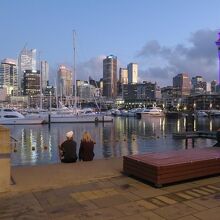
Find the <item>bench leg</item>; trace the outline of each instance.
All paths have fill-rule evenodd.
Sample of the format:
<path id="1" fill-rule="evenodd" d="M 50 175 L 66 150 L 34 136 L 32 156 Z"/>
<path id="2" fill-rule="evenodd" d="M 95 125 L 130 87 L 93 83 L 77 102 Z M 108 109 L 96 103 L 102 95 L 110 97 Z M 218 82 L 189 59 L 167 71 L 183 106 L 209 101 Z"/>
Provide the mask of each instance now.
<path id="1" fill-rule="evenodd" d="M 157 188 L 162 188 L 164 186 L 161 184 L 156 183 L 155 186 Z"/>

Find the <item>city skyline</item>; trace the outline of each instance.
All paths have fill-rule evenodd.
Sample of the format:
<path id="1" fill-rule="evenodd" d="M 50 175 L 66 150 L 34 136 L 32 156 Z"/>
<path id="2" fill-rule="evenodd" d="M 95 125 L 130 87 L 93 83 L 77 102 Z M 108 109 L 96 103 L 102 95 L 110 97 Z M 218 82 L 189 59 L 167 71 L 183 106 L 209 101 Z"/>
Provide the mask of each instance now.
<path id="1" fill-rule="evenodd" d="M 160 86 L 171 85 L 173 77 L 182 72 L 188 72 L 192 77 L 196 75 L 202 75 L 207 81 L 218 80 L 218 55 L 215 43 L 218 36 L 218 25 L 219 17 L 217 8 L 220 4 L 218 1 L 212 1 L 212 5 L 207 1 L 179 1 L 169 0 L 165 2 L 161 1 L 144 1 L 140 0 L 137 2 L 120 0 L 122 1 L 103 2 L 99 0 L 91 1 L 32 1 L 22 0 L 17 4 L 10 4 L 12 2 L 1 0 L 0 17 L 0 25 L 5 28 L 0 37 L 1 44 L 0 53 L 0 59 L 8 58 L 17 58 L 20 52 L 26 43 L 28 48 L 35 48 L 40 51 L 42 60 L 47 60 L 50 66 L 50 75 L 55 76 L 59 65 L 64 64 L 72 65 L 73 61 L 73 41 L 72 30 L 75 29 L 77 33 L 76 39 L 77 57 L 77 72 L 84 80 L 89 74 L 97 80 L 102 77 L 102 61 L 107 55 L 112 54 L 118 57 L 118 69 L 124 67 L 131 62 L 138 63 L 139 67 L 139 80 L 157 81 Z M 113 7 L 117 2 L 117 8 Z"/>

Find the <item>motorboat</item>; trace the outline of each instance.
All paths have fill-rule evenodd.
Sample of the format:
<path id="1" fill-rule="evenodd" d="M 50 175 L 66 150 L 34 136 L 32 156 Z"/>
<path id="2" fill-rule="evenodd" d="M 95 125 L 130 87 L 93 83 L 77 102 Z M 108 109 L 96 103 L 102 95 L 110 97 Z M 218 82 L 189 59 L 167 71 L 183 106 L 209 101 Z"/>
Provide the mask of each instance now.
<path id="1" fill-rule="evenodd" d="M 45 121 L 41 118 L 28 118 L 13 109 L 7 108 L 0 108 L 0 124 L 5 125 L 17 125 L 17 124 L 21 125 L 38 124 L 43 124 L 44 122 Z"/>
<path id="2" fill-rule="evenodd" d="M 220 110 L 210 110 L 210 116 L 216 117 L 220 117 Z"/>
<path id="3" fill-rule="evenodd" d="M 136 113 L 137 117 L 142 118 L 144 116 L 158 116 L 160 117 L 165 116 L 165 115 L 162 109 L 158 107 L 154 106 L 148 108 L 144 108 L 142 112 Z"/>
<path id="4" fill-rule="evenodd" d="M 197 112 L 196 111 L 196 116 L 200 118 L 201 117 L 208 117 L 208 115 L 205 111 L 201 111 L 201 110 Z"/>

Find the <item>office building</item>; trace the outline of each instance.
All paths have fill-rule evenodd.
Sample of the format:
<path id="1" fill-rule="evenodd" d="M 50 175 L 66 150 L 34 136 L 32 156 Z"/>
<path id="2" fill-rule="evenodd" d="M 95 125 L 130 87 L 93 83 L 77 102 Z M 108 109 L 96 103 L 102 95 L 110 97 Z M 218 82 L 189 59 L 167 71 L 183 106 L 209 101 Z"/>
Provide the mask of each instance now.
<path id="1" fill-rule="evenodd" d="M 24 72 L 24 76 L 23 87 L 24 87 L 23 94 L 26 95 L 30 96 L 39 95 L 40 93 L 40 71 L 29 70 L 25 70 Z"/>
<path id="2" fill-rule="evenodd" d="M 129 63 L 127 67 L 128 71 L 128 83 L 130 83 L 134 84 L 138 82 L 138 64 L 136 63 L 130 63 L 130 65 Z"/>
<path id="3" fill-rule="evenodd" d="M 216 80 L 212 80 L 214 81 L 211 81 L 211 91 L 212 93 L 216 92 L 217 81 Z"/>
<path id="4" fill-rule="evenodd" d="M 19 93 L 22 94 L 23 92 L 23 87 L 24 71 L 27 70 L 35 71 L 37 70 L 36 61 L 36 49 L 32 49 L 28 50 L 25 46 L 20 53 L 18 59 L 18 85 Z"/>
<path id="5" fill-rule="evenodd" d="M 63 65 L 60 65 L 57 75 L 57 83 L 58 91 L 58 95 L 63 96 L 72 96 L 73 94 L 73 90 L 72 75 L 72 71 L 67 67 Z"/>
<path id="6" fill-rule="evenodd" d="M 95 86 L 89 84 L 85 82 L 86 83 L 80 84 L 77 88 L 77 93 L 79 97 L 79 98 L 87 100 L 92 99 L 90 100 L 94 101 L 94 97 L 96 93 L 96 89 Z"/>
<path id="7" fill-rule="evenodd" d="M 189 76 L 187 73 L 183 73 L 176 75 L 173 79 L 173 86 L 174 88 L 177 92 L 177 97 L 188 96 L 190 93 L 191 88 L 191 84 Z"/>
<path id="8" fill-rule="evenodd" d="M 117 94 L 117 57 L 112 55 L 108 55 L 103 61 L 103 96 L 105 96 L 107 98 L 116 98 Z"/>
<path id="9" fill-rule="evenodd" d="M 7 58 L 7 59 L 2 60 L 0 66 L 0 88 L 6 88 L 6 91 L 8 95 L 12 95 L 14 96 L 18 94 L 18 79 L 16 62 L 15 60 Z"/>
<path id="10" fill-rule="evenodd" d="M 49 80 L 49 65 L 47 61 L 41 61 L 40 65 L 41 81 L 42 91 L 46 90 Z"/>
<path id="11" fill-rule="evenodd" d="M 126 68 L 120 68 L 119 71 L 119 80 L 120 84 L 128 84 L 128 69 Z"/>
<path id="12" fill-rule="evenodd" d="M 207 87 L 206 89 L 207 84 L 204 80 L 202 76 L 194 76 L 196 77 L 192 77 L 191 84 L 192 82 L 192 93 L 198 93 L 196 94 L 200 93 L 203 93 L 207 91 Z"/>

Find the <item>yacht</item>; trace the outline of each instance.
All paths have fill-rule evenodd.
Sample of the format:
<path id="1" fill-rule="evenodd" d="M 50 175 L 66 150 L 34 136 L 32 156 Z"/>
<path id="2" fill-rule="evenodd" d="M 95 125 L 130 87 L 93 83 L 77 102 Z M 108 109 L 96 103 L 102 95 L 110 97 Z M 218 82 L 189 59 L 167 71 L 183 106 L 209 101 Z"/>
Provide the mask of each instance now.
<path id="1" fill-rule="evenodd" d="M 201 110 L 197 112 L 196 115 L 196 116 L 200 118 L 201 117 L 208 117 L 208 115 L 205 111 L 201 111 Z"/>
<path id="2" fill-rule="evenodd" d="M 138 118 L 142 118 L 144 116 L 161 116 L 159 117 L 165 116 L 165 115 L 162 109 L 158 107 L 154 106 L 153 107 L 145 108 L 144 108 L 142 112 L 136 113 L 136 114 Z"/>
<path id="3" fill-rule="evenodd" d="M 220 110 L 210 110 L 210 116 L 216 117 L 220 117 Z"/>
<path id="4" fill-rule="evenodd" d="M 22 125 L 35 124 L 43 124 L 44 122 L 44 120 L 40 118 L 28 118 L 23 115 L 20 113 L 12 109 L 8 108 L 0 108 L 0 124 L 5 125 L 14 125 L 18 124 Z"/>

